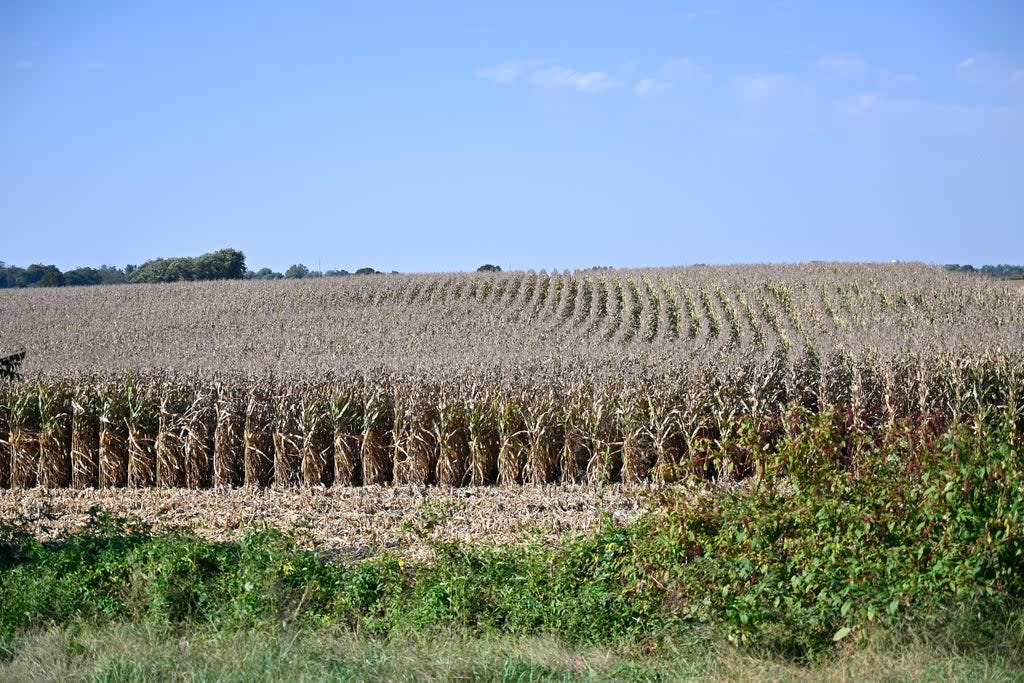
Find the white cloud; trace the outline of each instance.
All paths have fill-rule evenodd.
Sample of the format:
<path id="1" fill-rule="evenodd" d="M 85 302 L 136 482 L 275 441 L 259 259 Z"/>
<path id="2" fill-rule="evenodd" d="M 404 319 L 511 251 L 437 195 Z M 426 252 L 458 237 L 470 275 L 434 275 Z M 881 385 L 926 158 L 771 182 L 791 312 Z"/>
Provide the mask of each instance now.
<path id="1" fill-rule="evenodd" d="M 580 72 L 573 69 L 559 66 L 535 69 L 529 78 L 532 83 L 545 87 L 574 89 L 585 93 L 597 93 L 615 87 L 618 83 L 606 73 L 600 71 Z"/>
<path id="2" fill-rule="evenodd" d="M 761 72 L 741 76 L 737 76 L 730 79 L 729 84 L 740 100 L 746 104 L 754 104 L 765 101 L 775 100 L 795 92 L 795 82 L 793 78 L 785 74 L 768 72 Z"/>
<path id="3" fill-rule="evenodd" d="M 520 60 L 508 60 L 497 65 L 489 67 L 483 67 L 475 69 L 473 73 L 478 78 L 491 81 L 497 83 L 510 83 L 516 80 L 525 71 L 526 65 Z"/>
<path id="4" fill-rule="evenodd" d="M 982 104 L 970 105 L 946 103 L 914 98 L 890 97 L 880 93 L 864 93 L 833 102 L 832 109 L 837 118 L 848 126 L 850 131 L 865 140 L 870 139 L 882 140 L 888 137 L 903 137 L 973 139 L 1003 139 L 1007 136 L 1016 139 L 1024 139 L 1024 120 L 1020 106 Z"/>
<path id="5" fill-rule="evenodd" d="M 977 81 L 981 76 L 985 70 L 982 65 L 981 60 L 978 56 L 970 56 L 959 63 L 956 68 L 958 76 L 967 81 Z"/>
<path id="6" fill-rule="evenodd" d="M 881 87 L 891 89 L 904 89 L 917 88 L 920 84 L 919 78 L 911 73 L 903 73 L 891 72 L 885 69 L 878 69 L 875 75 L 875 79 Z"/>
<path id="7" fill-rule="evenodd" d="M 859 79 L 864 77 L 868 72 L 868 64 L 863 60 L 853 55 L 835 53 L 822 56 L 817 63 L 818 69 L 825 72 L 842 79 Z"/>
<path id="8" fill-rule="evenodd" d="M 634 85 L 633 89 L 636 94 L 642 96 L 672 89 L 676 85 L 708 85 L 713 78 L 689 58 L 666 61 L 659 69 L 655 77 L 643 78 Z"/>
<path id="9" fill-rule="evenodd" d="M 968 57 L 959 63 L 956 68 L 957 75 L 965 82 L 973 86 L 999 91 L 1008 91 L 1024 96 L 1024 69 L 1000 57 L 986 54 L 981 54 Z"/>
<path id="10" fill-rule="evenodd" d="M 878 101 L 877 95 L 871 93 L 864 93 L 841 99 L 834 104 L 835 110 L 840 117 L 848 119 L 854 119 L 862 117 L 871 111 Z"/>
<path id="11" fill-rule="evenodd" d="M 667 83 L 651 78 L 644 78 L 636 83 L 633 88 L 635 94 L 642 96 L 664 91 L 671 88 L 671 84 Z"/>
<path id="12" fill-rule="evenodd" d="M 474 70 L 473 74 L 478 78 L 501 84 L 507 84 L 522 80 L 536 86 L 574 89 L 582 92 L 595 93 L 615 87 L 619 84 L 612 76 L 602 71 L 583 72 L 560 66 L 544 66 L 542 62 L 535 60 L 525 60 L 513 59 L 488 67 L 481 67 Z"/>
<path id="13" fill-rule="evenodd" d="M 637 66 L 637 62 L 634 60 L 630 60 L 625 62 L 620 65 L 619 70 L 623 73 L 632 73 L 636 70 Z"/>
<path id="14" fill-rule="evenodd" d="M 667 61 L 659 70 L 659 74 L 662 80 L 679 83 L 705 85 L 711 82 L 711 76 L 699 67 L 695 62 L 688 58 Z"/>

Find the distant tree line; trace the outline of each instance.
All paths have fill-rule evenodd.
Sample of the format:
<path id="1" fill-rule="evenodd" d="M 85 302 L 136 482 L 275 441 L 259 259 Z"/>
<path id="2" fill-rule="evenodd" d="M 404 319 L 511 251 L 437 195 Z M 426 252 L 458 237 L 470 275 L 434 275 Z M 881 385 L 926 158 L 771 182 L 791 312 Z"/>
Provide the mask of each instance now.
<path id="1" fill-rule="evenodd" d="M 272 280 L 277 279 L 307 279 L 325 277 L 342 277 L 354 275 L 370 275 L 383 274 L 382 272 L 370 267 L 361 268 L 352 273 L 346 270 L 329 270 L 325 271 L 313 270 L 302 264 L 292 264 L 283 274 L 267 268 L 262 268 L 257 271 L 246 271 L 246 279 Z M 397 274 L 393 270 L 391 274 Z"/>
<path id="2" fill-rule="evenodd" d="M 1000 264 L 1001 265 L 984 265 L 979 268 L 969 265 L 948 264 L 944 267 L 949 271 L 973 274 L 979 274 L 991 277 L 1003 279 L 1024 279 L 1024 266 Z"/>
<path id="3" fill-rule="evenodd" d="M 25 269 L 0 262 L 0 288 L 79 286 L 131 283 L 152 283 L 207 280 L 240 279 L 246 276 L 245 255 L 240 251 L 229 248 L 193 257 L 160 258 L 148 261 L 138 266 L 129 264 L 123 269 L 104 264 L 98 268 L 84 267 L 63 272 L 54 265 L 32 264 Z"/>
<path id="4" fill-rule="evenodd" d="M 156 283 L 235 279 L 254 279 L 261 280 L 339 277 L 354 275 L 378 275 L 383 273 L 371 267 L 363 267 L 352 273 L 346 270 L 312 270 L 302 264 L 293 264 L 283 274 L 264 267 L 255 272 L 247 269 L 243 252 L 228 248 L 194 257 L 157 258 L 137 266 L 129 264 L 123 269 L 104 264 L 98 268 L 84 267 L 63 272 L 54 265 L 33 264 L 24 269 L 0 261 L 0 288 L 51 287 L 135 283 Z M 491 264 L 486 264 L 478 268 L 478 272 L 501 272 L 501 267 Z"/>

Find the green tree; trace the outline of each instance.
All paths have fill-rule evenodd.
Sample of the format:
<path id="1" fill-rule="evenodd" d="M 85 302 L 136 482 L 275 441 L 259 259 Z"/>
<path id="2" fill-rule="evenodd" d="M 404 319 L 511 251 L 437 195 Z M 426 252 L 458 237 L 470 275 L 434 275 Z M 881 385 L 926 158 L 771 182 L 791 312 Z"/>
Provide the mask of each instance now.
<path id="1" fill-rule="evenodd" d="M 278 272 L 273 271 L 269 268 L 265 267 L 255 272 L 250 271 L 246 274 L 248 279 L 268 280 L 281 279 L 285 276 Z"/>
<path id="2" fill-rule="evenodd" d="M 204 254 L 194 259 L 194 275 L 196 280 L 242 279 L 246 271 L 244 254 L 240 251 L 232 249 L 223 249 L 215 252 Z"/>
<path id="3" fill-rule="evenodd" d="M 477 269 L 477 272 L 501 272 L 502 269 L 499 266 L 491 264 L 484 264 Z"/>
<path id="4" fill-rule="evenodd" d="M 64 275 L 56 266 L 52 265 L 32 264 L 25 271 L 27 286 L 34 287 L 49 287 L 64 286 L 65 282 Z"/>
<path id="5" fill-rule="evenodd" d="M 126 282 L 126 276 L 125 272 L 113 266 L 104 264 L 97 271 L 100 277 L 100 284 L 122 284 Z"/>
<path id="6" fill-rule="evenodd" d="M 14 288 L 26 286 L 25 269 L 15 266 L 8 266 L 0 261 L 0 287 L 5 288 Z"/>
<path id="7" fill-rule="evenodd" d="M 131 271 L 128 275 L 128 281 L 136 283 L 152 283 L 185 281 L 231 279 L 242 279 L 246 273 L 244 253 L 233 249 L 225 249 L 195 257 L 160 258 L 146 262 Z"/>
<path id="8" fill-rule="evenodd" d="M 67 271 L 64 275 L 65 279 L 65 284 L 69 286 L 81 286 L 96 285 L 102 282 L 101 274 L 97 269 L 89 267 L 83 267 Z"/>
<path id="9" fill-rule="evenodd" d="M 304 264 L 294 264 L 285 271 L 284 278 L 301 279 L 307 276 L 310 271 Z"/>

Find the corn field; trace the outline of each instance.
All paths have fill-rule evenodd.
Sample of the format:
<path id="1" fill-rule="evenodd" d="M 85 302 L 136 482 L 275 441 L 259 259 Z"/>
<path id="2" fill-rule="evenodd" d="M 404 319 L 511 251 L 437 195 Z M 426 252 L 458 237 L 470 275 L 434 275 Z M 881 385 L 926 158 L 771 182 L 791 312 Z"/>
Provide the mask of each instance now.
<path id="1" fill-rule="evenodd" d="M 0 291 L 0 353 L 26 348 L 24 379 L 0 387 L 0 487 L 151 487 L 428 485 L 733 480 L 765 474 L 771 453 L 798 429 L 801 415 L 829 412 L 841 433 L 934 433 L 965 419 L 998 410 L 1024 429 L 1024 296 L 999 284 L 918 264 L 860 265 L 822 263 L 805 265 L 380 276 L 320 280 L 220 282 Z M 850 439 L 849 459 L 856 458 L 857 439 Z"/>

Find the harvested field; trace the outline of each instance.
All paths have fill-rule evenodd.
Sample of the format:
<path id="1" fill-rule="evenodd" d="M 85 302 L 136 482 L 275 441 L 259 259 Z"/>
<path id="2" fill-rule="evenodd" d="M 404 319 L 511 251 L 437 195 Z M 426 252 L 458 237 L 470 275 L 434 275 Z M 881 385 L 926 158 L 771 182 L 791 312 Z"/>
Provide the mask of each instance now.
<path id="1" fill-rule="evenodd" d="M 44 541 L 62 539 L 84 527 L 95 507 L 154 526 L 155 530 L 186 527 L 211 540 L 237 539 L 244 531 L 268 526 L 286 531 L 297 530 L 300 539 L 325 554 L 358 558 L 386 548 L 421 559 L 429 555 L 427 540 L 461 541 L 471 543 L 522 543 L 529 539 L 550 542 L 595 530 L 607 514 L 618 524 L 633 521 L 650 507 L 650 487 L 528 486 L 506 489 L 419 487 L 399 486 L 284 490 L 247 487 L 199 491 L 184 489 L 110 489 L 0 491 L 0 519 L 25 520 L 31 533 Z"/>
<path id="2" fill-rule="evenodd" d="M 759 458 L 796 438 L 806 415 L 833 414 L 853 460 L 862 430 L 916 428 L 932 433 L 998 406 L 1024 406 L 1024 300 L 1004 284 L 917 264 L 871 265 L 815 263 L 797 266 L 696 267 L 648 270 L 388 276 L 274 282 L 238 281 L 3 291 L 0 295 L 0 351 L 27 347 L 26 379 L 0 389 L 0 487 L 133 487 L 296 486 L 593 484 L 745 479 L 759 469 Z"/>

